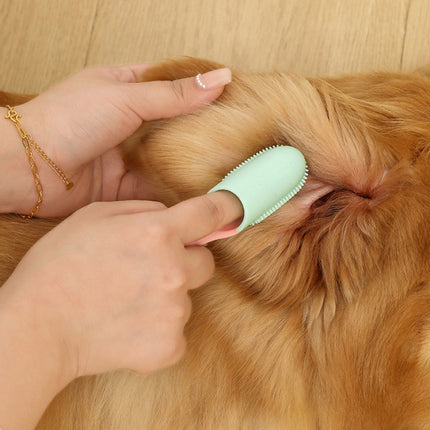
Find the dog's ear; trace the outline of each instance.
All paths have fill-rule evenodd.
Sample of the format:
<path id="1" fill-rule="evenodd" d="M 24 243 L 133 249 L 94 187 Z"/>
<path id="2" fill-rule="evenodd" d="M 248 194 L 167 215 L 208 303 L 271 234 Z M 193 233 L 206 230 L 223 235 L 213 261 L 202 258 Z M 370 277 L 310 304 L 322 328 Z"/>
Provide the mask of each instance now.
<path id="1" fill-rule="evenodd" d="M 218 63 L 202 59 L 190 57 L 181 57 L 181 58 L 164 61 L 154 65 L 147 71 L 143 74 L 142 81 L 145 82 L 159 80 L 174 80 L 194 76 L 200 73 L 204 73 L 215 69 L 225 67 Z"/>

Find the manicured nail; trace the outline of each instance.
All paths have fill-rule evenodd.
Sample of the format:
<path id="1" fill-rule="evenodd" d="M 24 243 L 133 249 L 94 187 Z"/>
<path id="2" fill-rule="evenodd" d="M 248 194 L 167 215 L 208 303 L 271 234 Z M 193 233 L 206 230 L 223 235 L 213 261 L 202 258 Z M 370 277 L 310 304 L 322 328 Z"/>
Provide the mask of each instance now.
<path id="1" fill-rule="evenodd" d="M 198 74 L 196 77 L 196 81 L 199 87 L 203 89 L 208 90 L 221 87 L 231 82 L 232 78 L 231 70 L 227 68 L 223 68 L 215 70 L 202 74 Z"/>

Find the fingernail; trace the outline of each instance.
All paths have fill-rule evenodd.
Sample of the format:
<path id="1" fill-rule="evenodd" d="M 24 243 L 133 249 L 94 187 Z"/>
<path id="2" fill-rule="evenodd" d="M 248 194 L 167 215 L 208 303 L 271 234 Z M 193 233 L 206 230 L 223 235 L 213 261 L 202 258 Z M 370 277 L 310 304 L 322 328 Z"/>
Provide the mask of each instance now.
<path id="1" fill-rule="evenodd" d="M 225 68 L 215 70 L 202 74 L 197 74 L 196 79 L 197 85 L 204 90 L 208 90 L 221 87 L 231 82 L 232 78 L 232 74 L 230 69 Z"/>

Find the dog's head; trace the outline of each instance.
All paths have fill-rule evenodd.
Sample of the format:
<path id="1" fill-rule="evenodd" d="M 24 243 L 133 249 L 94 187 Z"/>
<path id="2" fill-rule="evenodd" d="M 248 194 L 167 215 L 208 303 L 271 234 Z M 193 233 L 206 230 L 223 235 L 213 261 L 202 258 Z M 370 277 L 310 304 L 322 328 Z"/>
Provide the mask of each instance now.
<path id="1" fill-rule="evenodd" d="M 306 302 L 310 319 L 323 314 L 325 320 L 331 320 L 337 307 L 350 302 L 366 288 L 380 288 L 376 293 L 381 299 L 399 297 L 418 285 L 411 285 L 410 279 L 425 281 L 429 271 L 430 227 L 430 79 L 423 74 L 406 75 L 382 74 L 327 80 L 311 80 L 282 73 L 253 74 L 233 73 L 233 81 L 218 100 L 211 105 L 187 116 L 145 124 L 140 133 L 126 143 L 125 153 L 138 153 L 138 159 L 128 159 L 129 166 L 137 166 L 151 183 L 159 198 L 168 205 L 205 193 L 240 162 L 261 149 L 275 144 L 291 145 L 303 152 L 312 175 L 300 193 L 268 219 L 233 238 L 218 241 L 211 245 L 219 266 L 249 294 L 266 304 L 288 306 Z M 188 59 L 160 64 L 145 75 L 144 80 L 166 80 L 191 76 L 213 69 L 219 65 L 199 60 Z"/>

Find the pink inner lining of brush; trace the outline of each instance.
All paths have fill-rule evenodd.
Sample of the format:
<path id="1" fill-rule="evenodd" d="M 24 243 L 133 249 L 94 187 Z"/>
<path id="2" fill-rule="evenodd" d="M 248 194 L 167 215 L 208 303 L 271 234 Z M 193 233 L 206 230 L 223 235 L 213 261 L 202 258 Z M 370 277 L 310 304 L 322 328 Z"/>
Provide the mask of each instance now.
<path id="1" fill-rule="evenodd" d="M 216 240 L 225 238 L 230 237 L 235 235 L 240 232 L 236 228 L 241 224 L 242 218 L 239 219 L 234 221 L 230 223 L 218 230 L 202 238 L 197 241 L 191 243 L 188 245 L 204 245 L 208 243 Z"/>

